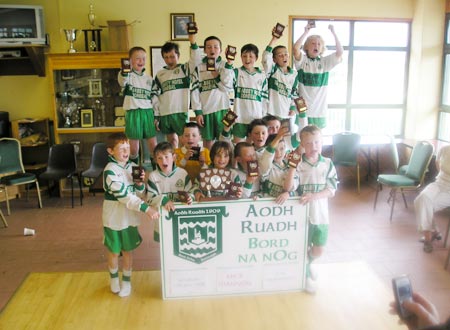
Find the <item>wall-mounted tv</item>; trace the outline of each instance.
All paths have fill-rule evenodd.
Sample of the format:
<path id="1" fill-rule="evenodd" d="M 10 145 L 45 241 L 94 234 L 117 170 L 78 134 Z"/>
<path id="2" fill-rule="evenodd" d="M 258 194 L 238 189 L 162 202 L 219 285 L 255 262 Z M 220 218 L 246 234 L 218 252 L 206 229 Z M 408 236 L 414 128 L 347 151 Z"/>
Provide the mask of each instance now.
<path id="1" fill-rule="evenodd" d="M 35 5 L 12 5 L 0 4 L 0 45 L 29 44 L 46 44 L 44 21 L 43 7 Z"/>

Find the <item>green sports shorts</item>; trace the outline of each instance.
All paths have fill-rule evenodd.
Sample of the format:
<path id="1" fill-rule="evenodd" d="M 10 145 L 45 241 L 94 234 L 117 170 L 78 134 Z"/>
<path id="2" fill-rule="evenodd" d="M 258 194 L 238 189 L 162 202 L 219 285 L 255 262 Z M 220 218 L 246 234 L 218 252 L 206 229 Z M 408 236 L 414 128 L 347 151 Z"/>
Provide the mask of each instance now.
<path id="1" fill-rule="evenodd" d="M 239 138 L 247 138 L 247 137 L 249 134 L 248 129 L 249 125 L 247 124 L 238 123 L 234 124 L 232 131 L 233 136 L 235 136 Z"/>
<path id="2" fill-rule="evenodd" d="M 222 133 L 224 124 L 222 122 L 223 117 L 224 117 L 228 110 L 229 109 L 223 109 L 225 110 L 220 110 L 214 113 L 203 115 L 204 123 L 204 127 L 201 128 L 202 139 L 210 141 L 213 140 L 218 140 L 221 133 Z"/>
<path id="3" fill-rule="evenodd" d="M 308 240 L 308 246 L 322 246 L 326 245 L 328 236 L 328 224 L 324 224 L 316 225 L 310 223 L 309 225 Z"/>
<path id="4" fill-rule="evenodd" d="M 181 112 L 183 113 L 177 113 L 159 117 L 159 127 L 162 133 L 165 134 L 170 134 L 175 133 L 179 136 L 182 136 L 184 132 L 184 127 L 186 123 L 188 120 L 188 113 L 187 113 Z"/>
<path id="5" fill-rule="evenodd" d="M 154 123 L 154 116 L 153 109 L 136 109 L 132 110 L 127 110 L 125 114 L 125 133 L 128 138 L 133 140 L 148 139 L 156 136 L 156 131 Z"/>
<path id="6" fill-rule="evenodd" d="M 113 230 L 107 227 L 103 227 L 104 231 L 104 244 L 110 252 L 118 254 L 122 251 L 131 251 L 137 248 L 142 242 L 142 238 L 139 233 L 138 228 L 133 226 L 131 226 L 125 229 L 117 231 L 118 230 Z"/>
<path id="7" fill-rule="evenodd" d="M 310 125 L 314 125 L 321 129 L 326 127 L 326 118 L 324 117 L 308 117 L 308 124 Z"/>

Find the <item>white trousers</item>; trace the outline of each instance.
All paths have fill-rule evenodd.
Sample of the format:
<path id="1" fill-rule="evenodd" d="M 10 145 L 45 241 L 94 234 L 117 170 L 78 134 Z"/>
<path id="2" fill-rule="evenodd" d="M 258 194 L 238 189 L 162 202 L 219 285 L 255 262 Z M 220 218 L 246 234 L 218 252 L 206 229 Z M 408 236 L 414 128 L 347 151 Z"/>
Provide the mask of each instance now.
<path id="1" fill-rule="evenodd" d="M 432 231 L 437 229 L 433 217 L 434 213 L 443 209 L 450 206 L 450 186 L 434 182 L 426 186 L 424 190 L 418 195 L 414 201 L 415 212 L 418 229 L 420 231 Z"/>

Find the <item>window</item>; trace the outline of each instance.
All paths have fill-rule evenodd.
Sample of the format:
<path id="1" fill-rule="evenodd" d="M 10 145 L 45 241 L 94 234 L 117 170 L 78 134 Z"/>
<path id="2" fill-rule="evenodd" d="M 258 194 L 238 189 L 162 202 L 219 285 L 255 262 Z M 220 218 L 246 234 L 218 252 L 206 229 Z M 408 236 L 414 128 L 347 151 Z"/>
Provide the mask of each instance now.
<path id="1" fill-rule="evenodd" d="M 450 14 L 446 14 L 446 26 L 444 38 L 443 63 L 442 93 L 441 106 L 439 115 L 438 132 L 438 139 L 450 142 L 450 23 Z"/>
<path id="2" fill-rule="evenodd" d="M 326 56 L 335 51 L 335 41 L 328 28 L 328 24 L 333 24 L 337 35 L 344 49 L 343 61 L 330 72 L 328 96 L 328 106 L 327 127 L 323 130 L 324 134 L 333 134 L 341 131 L 348 130 L 367 135 L 375 135 L 386 134 L 398 136 L 403 136 L 405 118 L 409 57 L 410 53 L 410 22 L 400 21 L 328 20 L 316 20 L 316 27 L 310 33 L 322 35 L 327 46 Z M 292 44 L 301 36 L 309 18 L 291 17 L 292 38 Z"/>

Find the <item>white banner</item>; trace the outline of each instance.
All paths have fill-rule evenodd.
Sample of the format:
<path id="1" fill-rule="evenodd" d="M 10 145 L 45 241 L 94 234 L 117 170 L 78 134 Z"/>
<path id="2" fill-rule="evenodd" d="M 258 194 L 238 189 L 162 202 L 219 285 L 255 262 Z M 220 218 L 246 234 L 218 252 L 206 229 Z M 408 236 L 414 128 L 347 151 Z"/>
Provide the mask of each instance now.
<path id="1" fill-rule="evenodd" d="M 185 298 L 206 296 L 269 293 L 284 291 L 303 290 L 305 281 L 305 270 L 307 254 L 307 207 L 300 205 L 298 198 L 291 198 L 282 205 L 277 205 L 273 199 L 241 200 L 214 202 L 204 202 L 191 205 L 177 204 L 174 213 L 161 209 L 160 227 L 162 284 L 163 298 Z"/>

